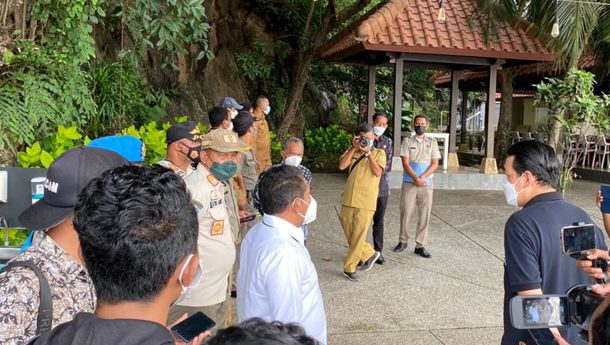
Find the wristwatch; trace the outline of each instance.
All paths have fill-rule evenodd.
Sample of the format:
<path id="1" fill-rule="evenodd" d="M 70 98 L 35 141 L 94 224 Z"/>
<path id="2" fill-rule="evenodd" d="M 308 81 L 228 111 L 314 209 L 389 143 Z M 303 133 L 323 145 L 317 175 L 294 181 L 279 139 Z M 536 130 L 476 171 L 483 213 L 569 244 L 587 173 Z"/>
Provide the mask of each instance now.
<path id="1" fill-rule="evenodd" d="M 365 157 L 368 157 L 372 154 L 369 152 L 365 153 L 364 154 Z"/>

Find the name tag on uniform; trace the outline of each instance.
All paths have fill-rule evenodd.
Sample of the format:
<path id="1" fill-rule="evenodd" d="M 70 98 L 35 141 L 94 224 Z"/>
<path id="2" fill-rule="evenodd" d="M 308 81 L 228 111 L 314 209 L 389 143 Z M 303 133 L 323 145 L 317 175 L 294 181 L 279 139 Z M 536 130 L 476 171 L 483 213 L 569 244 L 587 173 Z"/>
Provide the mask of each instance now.
<path id="1" fill-rule="evenodd" d="M 223 203 L 223 196 L 219 191 L 215 190 L 211 192 L 210 207 L 210 208 L 214 208 L 222 205 Z"/>
<path id="2" fill-rule="evenodd" d="M 213 236 L 215 236 L 222 235 L 224 231 L 224 220 L 215 220 L 212 225 L 211 234 Z"/>

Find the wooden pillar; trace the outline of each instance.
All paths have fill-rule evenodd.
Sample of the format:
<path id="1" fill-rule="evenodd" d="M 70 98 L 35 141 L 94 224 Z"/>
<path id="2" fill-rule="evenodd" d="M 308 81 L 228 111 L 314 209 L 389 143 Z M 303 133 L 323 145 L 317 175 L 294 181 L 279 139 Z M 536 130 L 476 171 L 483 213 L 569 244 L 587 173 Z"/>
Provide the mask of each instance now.
<path id="1" fill-rule="evenodd" d="M 368 83 L 367 111 L 368 119 L 368 123 L 372 125 L 372 118 L 375 111 L 376 84 L 376 66 L 369 66 Z"/>
<path id="2" fill-rule="evenodd" d="M 453 71 L 451 73 L 451 87 L 450 100 L 449 123 L 449 139 L 447 143 L 444 143 L 444 145 L 448 145 L 448 153 L 449 151 L 447 166 L 450 168 L 459 168 L 459 162 L 455 147 L 456 147 L 457 118 L 457 107 L 459 88 L 459 80 L 462 73 L 463 72 Z"/>
<path id="3" fill-rule="evenodd" d="M 464 90 L 462 93 L 462 97 L 461 128 L 461 132 L 460 139 L 461 145 L 464 145 L 466 142 L 467 127 L 468 105 L 468 91 Z"/>
<path id="4" fill-rule="evenodd" d="M 495 103 L 495 99 L 497 87 L 497 75 L 498 65 L 494 64 L 489 67 L 489 73 L 485 120 L 486 138 L 486 143 L 485 156 L 481 165 L 481 172 L 488 174 L 498 174 L 497 164 L 494 155 L 494 137 Z"/>
<path id="5" fill-rule="evenodd" d="M 404 59 L 397 56 L 394 68 L 394 78 L 395 76 L 393 95 L 393 124 L 394 128 L 393 132 L 394 134 L 393 147 L 394 150 L 393 157 L 400 157 L 401 139 L 402 104 L 403 98 L 403 88 L 404 66 Z"/>

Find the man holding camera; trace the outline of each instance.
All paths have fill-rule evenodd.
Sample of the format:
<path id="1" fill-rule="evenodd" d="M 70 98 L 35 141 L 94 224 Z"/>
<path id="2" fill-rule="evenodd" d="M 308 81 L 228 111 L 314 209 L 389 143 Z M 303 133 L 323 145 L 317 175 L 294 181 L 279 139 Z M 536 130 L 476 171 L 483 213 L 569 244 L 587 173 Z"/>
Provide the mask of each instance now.
<path id="1" fill-rule="evenodd" d="M 513 296 L 521 295 L 562 294 L 575 285 L 591 283 L 586 274 L 577 268 L 572 258 L 562 253 L 560 238 L 561 228 L 578 223 L 591 224 L 592 220 L 584 210 L 565 201 L 555 188 L 559 180 L 560 164 L 553 148 L 541 142 L 529 140 L 516 143 L 509 149 L 504 166 L 507 182 L 504 186 L 505 197 L 508 204 L 523 208 L 512 215 L 506 222 L 504 238 L 505 257 L 504 276 L 504 332 L 501 344 L 505 345 L 522 343 L 531 344 L 535 343 L 528 331 L 514 328 L 511 323 L 510 314 L 510 301 Z M 574 345 L 583 343 L 579 340 L 578 328 L 572 326 L 551 330 L 556 339 Z M 602 250 L 606 248 L 601 230 L 595 227 L 596 242 Z"/>
<path id="2" fill-rule="evenodd" d="M 386 155 L 384 151 L 373 147 L 375 137 L 372 127 L 368 124 L 362 124 L 359 128 L 359 136 L 354 137 L 351 147 L 340 158 L 339 167 L 341 171 L 349 168 L 347 182 L 342 197 L 340 219 L 349 247 L 344 263 L 344 276 L 353 282 L 359 279 L 356 269 L 360 262 L 364 262 L 360 267 L 361 271 L 369 271 L 381 255 L 366 241 L 367 232 L 374 213 L 376 209 L 380 178 L 383 173 L 386 162 Z"/>

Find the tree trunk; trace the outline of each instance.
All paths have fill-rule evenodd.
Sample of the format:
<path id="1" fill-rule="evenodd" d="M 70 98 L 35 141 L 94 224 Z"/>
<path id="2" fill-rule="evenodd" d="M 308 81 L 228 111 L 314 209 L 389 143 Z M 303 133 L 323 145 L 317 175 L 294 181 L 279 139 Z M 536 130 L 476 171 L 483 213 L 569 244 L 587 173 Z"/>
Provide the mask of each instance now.
<path id="1" fill-rule="evenodd" d="M 514 71 L 510 68 L 505 68 L 500 71 L 501 106 L 498 123 L 498 128 L 494 150 L 494 156 L 499 164 L 502 162 L 506 154 L 510 137 L 509 135 L 510 131 L 509 126 L 510 118 L 512 117 L 513 107 L 513 87 Z"/>
<path id="2" fill-rule="evenodd" d="M 284 115 L 278 125 L 278 137 L 281 138 L 287 137 L 289 134 L 299 136 L 301 135 L 304 127 L 304 123 L 302 118 L 299 113 L 299 108 L 304 90 L 306 84 L 308 80 L 310 67 L 313 57 L 313 50 L 309 50 L 299 54 L 290 85 L 284 111 Z"/>

